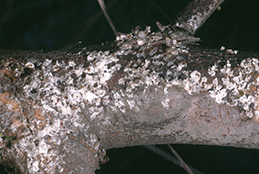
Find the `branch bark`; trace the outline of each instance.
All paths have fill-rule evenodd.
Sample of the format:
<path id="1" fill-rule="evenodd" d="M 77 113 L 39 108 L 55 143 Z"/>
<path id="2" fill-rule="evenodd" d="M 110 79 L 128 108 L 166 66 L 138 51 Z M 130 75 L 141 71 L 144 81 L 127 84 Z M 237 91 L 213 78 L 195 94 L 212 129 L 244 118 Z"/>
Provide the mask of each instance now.
<path id="1" fill-rule="evenodd" d="M 201 27 L 217 8 L 220 4 L 224 2 L 224 0 L 192 0 L 179 15 L 176 20 L 174 24 L 174 26 L 178 27 L 187 31 L 192 34 L 196 34 L 194 33 Z"/>
<path id="2" fill-rule="evenodd" d="M 85 49 L 71 51 L 41 52 L 19 51 L 1 51 L 1 83 L 0 87 L 1 117 L 1 150 L 2 162 L 13 164 L 23 173 L 66 173 L 70 171 L 78 173 L 93 173 L 98 167 L 100 161 L 105 161 L 105 150 L 112 148 L 138 145 L 180 143 L 229 146 L 251 148 L 258 148 L 257 124 L 258 101 L 257 90 L 258 62 L 257 55 L 249 55 L 230 50 L 211 50 L 205 49 L 193 44 L 198 39 L 178 31 L 170 32 L 170 38 L 160 31 L 153 33 L 148 28 L 144 31 L 136 30 L 130 34 L 118 36 L 116 42 L 98 51 L 92 51 Z M 13 137 L 7 141 L 6 136 Z"/>
<path id="3" fill-rule="evenodd" d="M 210 50 L 197 45 L 198 39 L 182 31 L 178 31 L 174 27 L 158 25 L 161 31 L 151 33 L 150 26 L 143 31 L 137 28 L 129 34 L 122 34 L 118 35 L 115 42 L 99 47 L 47 52 L 41 52 L 4 50 L 0 50 L 0 126 L 1 130 L 0 149 L 0 163 L 14 166 L 22 173 L 93 173 L 98 168 L 99 164 L 106 161 L 105 149 L 138 145 L 183 143 L 228 146 L 250 148 L 258 148 L 259 137 L 257 132 L 259 116 L 258 77 L 259 73 L 258 60 L 258 54 L 239 53 L 234 50 Z"/>

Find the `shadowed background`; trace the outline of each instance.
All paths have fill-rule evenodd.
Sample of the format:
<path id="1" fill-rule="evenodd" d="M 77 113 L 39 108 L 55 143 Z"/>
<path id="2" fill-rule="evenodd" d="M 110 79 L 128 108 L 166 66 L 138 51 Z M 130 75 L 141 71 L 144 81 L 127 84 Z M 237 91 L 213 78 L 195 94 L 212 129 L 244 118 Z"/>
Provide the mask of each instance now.
<path id="1" fill-rule="evenodd" d="M 0 0 L 0 48 L 11 49 L 57 49 L 72 48 L 80 41 L 82 42 L 81 46 L 87 46 L 96 45 L 114 40 L 115 37 L 100 8 L 96 0 L 22 0 Z M 206 23 L 197 31 L 196 36 L 201 38 L 203 44 L 211 48 L 215 48 L 219 49 L 222 45 L 228 48 L 236 49 L 242 51 L 248 51 L 259 52 L 259 14 L 258 12 L 259 2 L 250 0 L 227 0 L 221 6 L 221 10 L 216 10 Z M 156 20 L 165 25 L 173 21 L 178 13 L 185 7 L 189 0 L 109 0 L 105 1 L 109 13 L 116 27 L 119 32 L 128 33 L 139 24 L 144 30 L 147 25 L 151 26 L 152 31 L 157 31 Z M 191 145 L 172 145 L 175 149 L 186 162 L 202 172 L 207 173 L 259 173 L 259 151 L 243 149 L 205 146 Z M 108 161 L 96 174 L 105 174 L 110 173 L 114 174 L 147 173 L 151 174 L 160 173 L 186 173 L 184 170 L 156 154 L 143 147 L 135 147 L 131 148 L 113 149 L 107 151 L 111 161 Z M 165 146 L 158 147 L 170 153 L 170 150 Z M 12 169 L 4 169 L 2 166 L 2 171 L 7 170 L 11 173 Z"/>

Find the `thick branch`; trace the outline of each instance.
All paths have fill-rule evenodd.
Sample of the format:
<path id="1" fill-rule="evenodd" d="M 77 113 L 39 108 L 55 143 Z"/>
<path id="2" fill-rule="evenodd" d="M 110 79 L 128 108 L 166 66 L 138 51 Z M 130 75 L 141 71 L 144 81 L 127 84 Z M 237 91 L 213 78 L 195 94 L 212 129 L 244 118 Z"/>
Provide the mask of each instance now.
<path id="1" fill-rule="evenodd" d="M 232 50 L 209 50 L 198 47 L 196 43 L 199 39 L 190 36 L 185 33 L 173 30 L 169 27 L 160 26 L 164 32 L 151 32 L 149 26 L 143 32 L 138 29 L 127 35 L 122 34 L 117 37 L 116 42 L 94 51 L 85 48 L 78 50 L 50 52 L 45 53 L 25 51 L 1 51 L 0 80 L 0 100 L 1 106 L 0 123 L 2 138 L 0 142 L 2 162 L 13 164 L 23 173 L 93 173 L 98 167 L 100 161 L 105 162 L 105 150 L 111 148 L 137 145 L 179 143 L 215 145 L 254 148 L 258 148 L 259 137 L 257 133 L 258 129 L 258 76 L 259 71 L 257 55 L 250 55 L 240 54 Z"/>

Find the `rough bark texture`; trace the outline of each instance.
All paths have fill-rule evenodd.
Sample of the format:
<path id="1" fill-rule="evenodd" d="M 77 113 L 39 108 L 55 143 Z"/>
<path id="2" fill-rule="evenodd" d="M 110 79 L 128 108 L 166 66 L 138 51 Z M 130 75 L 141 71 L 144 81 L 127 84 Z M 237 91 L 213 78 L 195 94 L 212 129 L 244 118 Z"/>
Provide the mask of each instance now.
<path id="1" fill-rule="evenodd" d="M 217 8 L 220 4 L 224 2 L 224 0 L 195 0 L 191 1 L 179 15 L 179 16 L 175 22 L 175 26 L 183 29 L 191 33 L 191 34 L 195 34 L 195 33 L 211 15 Z"/>
<path id="2" fill-rule="evenodd" d="M 137 28 L 130 34 L 122 34 L 118 36 L 115 42 L 93 50 L 86 48 L 67 51 L 38 52 L 9 50 L 1 50 L 0 81 L 0 121 L 1 132 L 0 147 L 1 163 L 15 166 L 22 173 L 94 173 L 100 162 L 106 162 L 105 150 L 111 148 L 139 145 L 171 143 L 183 143 L 230 146 L 252 148 L 258 148 L 259 137 L 257 132 L 258 126 L 258 74 L 259 70 L 257 55 L 241 54 L 234 50 L 210 50 L 199 47 L 196 43 L 200 39 L 190 36 L 184 32 L 160 25 L 161 31 L 151 32 L 149 26 L 143 32 Z"/>
<path id="3" fill-rule="evenodd" d="M 179 18 L 174 27 L 158 25 L 160 31 L 152 33 L 149 26 L 143 31 L 137 28 L 129 34 L 121 34 L 117 36 L 116 41 L 103 46 L 70 50 L 46 52 L 40 52 L 9 50 L 0 50 L 0 59 L 0 163 L 13 166 L 21 173 L 94 173 L 100 164 L 106 161 L 105 150 L 112 148 L 138 145 L 180 143 L 214 145 L 253 148 L 258 148 L 258 140 L 259 104 L 258 87 L 259 79 L 258 54 L 239 53 L 235 50 L 225 50 L 223 46 L 220 50 L 209 50 L 201 47 L 197 44 L 199 39 L 175 28 L 179 27 L 193 34 L 197 30 L 222 1 L 205 1 L 209 4 L 203 8 L 196 8 L 195 4 L 201 0 L 192 2 Z M 192 5 L 195 10 L 189 10 Z"/>

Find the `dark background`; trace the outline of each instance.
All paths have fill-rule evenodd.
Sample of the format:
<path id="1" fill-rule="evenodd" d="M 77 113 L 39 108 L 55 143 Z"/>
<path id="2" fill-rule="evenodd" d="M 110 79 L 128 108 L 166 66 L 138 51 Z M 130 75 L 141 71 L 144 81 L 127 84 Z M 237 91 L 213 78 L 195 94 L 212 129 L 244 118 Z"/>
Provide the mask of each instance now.
<path id="1" fill-rule="evenodd" d="M 73 48 L 76 43 L 81 41 L 84 46 L 96 45 L 115 39 L 114 35 L 102 13 L 96 0 L 0 0 L 0 48 L 11 49 L 42 49 L 46 50 L 53 49 Z M 208 47 L 218 49 L 223 46 L 241 51 L 246 51 L 259 52 L 259 42 L 259 2 L 255 0 L 227 0 L 221 6 L 221 10 L 215 12 L 196 34 L 203 42 Z M 233 148 L 191 145 L 172 145 L 175 149 L 186 162 L 202 172 L 207 173 L 259 173 L 259 150 L 253 150 Z M 176 16 L 185 6 L 190 0 L 105 0 L 110 15 L 116 27 L 119 32 L 128 33 L 139 24 L 144 29 L 146 25 L 152 26 L 152 31 L 158 30 L 155 24 L 156 20 L 165 25 L 174 20 Z M 100 174 L 141 174 L 146 173 L 151 174 L 164 173 L 186 173 L 185 171 L 156 154 L 143 147 L 133 147 L 131 148 L 125 148 L 108 150 L 109 161 L 100 167 L 102 168 L 95 173 Z M 170 153 L 169 149 L 165 146 L 157 146 Z"/>

